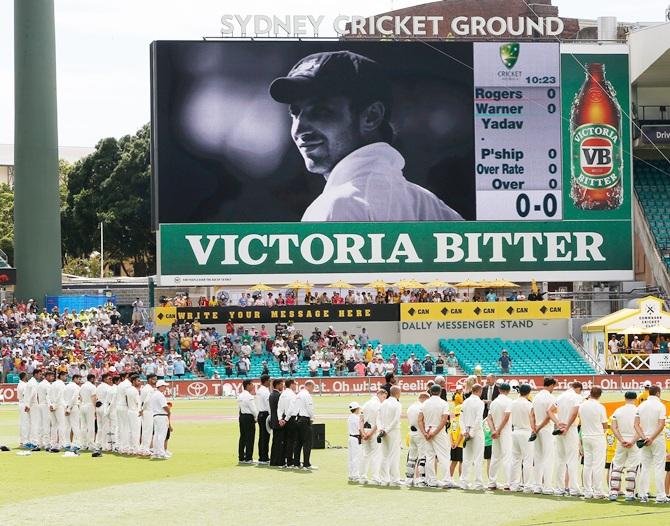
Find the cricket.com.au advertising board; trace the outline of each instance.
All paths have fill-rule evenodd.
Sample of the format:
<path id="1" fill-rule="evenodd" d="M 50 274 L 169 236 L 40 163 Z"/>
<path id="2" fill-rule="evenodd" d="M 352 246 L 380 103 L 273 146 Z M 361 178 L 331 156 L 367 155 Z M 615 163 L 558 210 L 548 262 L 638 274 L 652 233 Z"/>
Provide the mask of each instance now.
<path id="1" fill-rule="evenodd" d="M 283 283 L 297 278 L 318 284 L 339 278 L 361 282 L 373 280 L 493 278 L 555 280 L 622 280 L 633 279 L 628 55 L 626 46 L 582 46 L 540 42 L 229 41 L 155 42 L 152 46 L 152 99 L 154 224 L 158 232 L 160 285 Z"/>

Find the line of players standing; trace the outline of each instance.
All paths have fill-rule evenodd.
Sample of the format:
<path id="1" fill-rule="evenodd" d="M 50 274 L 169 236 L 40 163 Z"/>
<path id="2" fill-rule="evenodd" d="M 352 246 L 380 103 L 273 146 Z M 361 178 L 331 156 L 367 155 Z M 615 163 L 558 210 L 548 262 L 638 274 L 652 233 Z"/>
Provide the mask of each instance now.
<path id="1" fill-rule="evenodd" d="M 530 401 L 531 387 L 526 384 L 520 386 L 518 398 L 510 398 L 510 385 L 503 383 L 487 387 L 484 393 L 481 385 L 475 385 L 470 396 L 463 402 L 458 426 L 463 445 L 460 482 L 456 482 L 450 469 L 451 438 L 448 430 L 453 418 L 443 386 L 436 384 L 407 409 L 407 416 L 410 427 L 406 479 L 401 481 L 398 466 L 400 447 L 400 389 L 378 390 L 362 408 L 355 402 L 349 405 L 349 481 L 365 484 L 421 486 L 483 490 L 484 420 L 488 423 L 492 440 L 491 460 L 487 474 L 489 490 L 499 489 L 549 495 L 605 499 L 607 491 L 604 487 L 608 421 L 605 408 L 599 401 L 602 391 L 600 387 L 592 388 L 587 399 L 582 396 L 582 383 L 574 382 L 568 390 L 557 397 L 552 394 L 557 384 L 553 378 L 546 378 L 542 390 Z M 655 479 L 657 503 L 665 503 L 666 442 L 665 438 L 666 412 L 657 386 L 649 386 L 640 405 L 636 405 L 636 392 L 625 393 L 626 403 L 612 414 L 612 428 L 617 444 L 609 479 L 609 499 L 615 502 L 622 491 L 627 501 L 648 502 L 651 479 Z M 584 470 L 579 474 L 580 450 L 584 457 Z"/>
<path id="2" fill-rule="evenodd" d="M 309 470 L 317 469 L 310 462 L 312 443 L 312 425 L 314 417 L 314 410 L 311 394 L 314 390 L 315 383 L 308 379 L 299 390 L 298 385 L 293 379 L 275 379 L 271 381 L 269 375 L 261 375 L 260 386 L 256 389 L 252 380 L 244 380 L 243 390 L 238 397 L 240 435 L 239 441 L 238 456 L 240 465 L 254 464 L 253 457 L 256 421 L 259 428 L 258 453 L 258 464 L 272 467 Z M 272 443 L 270 448 L 270 436 Z"/>
<path id="3" fill-rule="evenodd" d="M 96 376 L 90 373 L 85 379 L 75 374 L 69 382 L 67 373 L 36 369 L 28 382 L 26 373 L 21 373 L 17 388 L 19 403 L 19 438 L 20 446 L 33 451 L 48 451 L 52 452 L 90 450 L 96 456 L 101 456 L 102 451 L 164 459 L 172 455 L 164 448 L 171 428 L 170 421 L 171 405 L 166 398 L 167 383 L 150 374 L 144 386 L 138 374 L 104 373 L 96 386 Z"/>

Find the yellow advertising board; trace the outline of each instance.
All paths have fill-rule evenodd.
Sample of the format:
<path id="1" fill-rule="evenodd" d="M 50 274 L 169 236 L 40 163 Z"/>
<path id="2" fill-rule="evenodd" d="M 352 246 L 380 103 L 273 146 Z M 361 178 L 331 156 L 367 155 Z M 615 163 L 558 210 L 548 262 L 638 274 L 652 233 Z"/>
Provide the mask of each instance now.
<path id="1" fill-rule="evenodd" d="M 571 302 L 566 300 L 558 301 L 524 301 L 502 302 L 460 302 L 438 303 L 404 303 L 400 305 L 400 313 L 401 321 L 481 320 L 516 320 L 569 319 L 571 314 Z"/>
<path id="2" fill-rule="evenodd" d="M 173 306 L 169 306 L 167 307 L 158 307 L 154 308 L 154 324 L 157 326 L 170 326 L 177 321 L 177 308 Z"/>

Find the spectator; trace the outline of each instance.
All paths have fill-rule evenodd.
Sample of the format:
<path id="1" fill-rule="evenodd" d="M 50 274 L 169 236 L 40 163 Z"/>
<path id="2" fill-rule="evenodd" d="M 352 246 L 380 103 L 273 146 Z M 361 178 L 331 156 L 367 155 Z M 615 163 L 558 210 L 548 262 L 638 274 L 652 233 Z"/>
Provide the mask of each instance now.
<path id="1" fill-rule="evenodd" d="M 356 375 L 356 376 L 363 377 L 366 375 L 366 367 L 363 361 L 359 360 L 354 367 L 354 371 Z"/>
<path id="2" fill-rule="evenodd" d="M 501 370 L 501 374 L 509 374 L 512 362 L 512 360 L 509 355 L 507 350 L 503 349 L 501 355 L 498 360 L 499 365 Z"/>
<path id="3" fill-rule="evenodd" d="M 444 374 L 445 360 L 444 362 L 443 356 L 444 355 L 440 354 L 437 359 L 435 363 L 435 374 L 440 375 Z"/>
<path id="4" fill-rule="evenodd" d="M 416 375 L 420 375 L 423 373 L 422 366 L 420 361 L 415 359 L 412 363 L 411 370 L 411 374 Z"/>
<path id="5" fill-rule="evenodd" d="M 412 365 L 410 359 L 408 359 L 402 363 L 401 367 L 401 371 L 402 375 L 407 375 L 411 374 L 412 370 Z"/>
<path id="6" fill-rule="evenodd" d="M 456 370 L 458 366 L 458 361 L 455 355 L 454 351 L 450 351 L 446 360 L 447 373 L 452 376 L 456 374 Z"/>
<path id="7" fill-rule="evenodd" d="M 312 354 L 310 359 L 308 363 L 308 370 L 311 377 L 316 377 L 318 372 L 319 365 L 320 365 L 314 354 Z"/>
<path id="8" fill-rule="evenodd" d="M 431 355 L 426 355 L 426 356 L 422 364 L 426 374 L 430 374 L 433 372 L 434 366 L 435 365 L 432 359 Z"/>
<path id="9" fill-rule="evenodd" d="M 489 290 L 486 295 L 486 301 L 489 302 L 496 302 L 498 298 L 497 297 L 496 293 L 492 290 Z"/>

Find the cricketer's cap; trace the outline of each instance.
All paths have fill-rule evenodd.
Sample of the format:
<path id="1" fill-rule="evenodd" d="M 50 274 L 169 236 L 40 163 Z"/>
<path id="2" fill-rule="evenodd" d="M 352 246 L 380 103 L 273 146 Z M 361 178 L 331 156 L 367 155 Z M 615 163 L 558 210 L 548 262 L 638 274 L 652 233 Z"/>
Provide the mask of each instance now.
<path id="1" fill-rule="evenodd" d="M 295 64 L 286 76 L 275 79 L 270 86 L 270 94 L 277 102 L 289 104 L 299 98 L 317 95 L 347 95 L 354 96 L 358 99 L 371 100 L 379 100 L 387 104 L 387 114 L 390 110 L 389 104 L 391 99 L 390 82 L 382 67 L 375 61 L 367 57 L 348 51 L 332 51 L 308 55 Z"/>
<path id="2" fill-rule="evenodd" d="M 169 385 L 164 380 L 160 380 L 156 383 L 156 387 L 158 388 Z"/>
<path id="3" fill-rule="evenodd" d="M 651 387 L 652 384 L 651 381 L 648 380 L 644 381 L 643 386 L 643 387 L 648 388 L 646 387 Z"/>
<path id="4" fill-rule="evenodd" d="M 356 402 L 351 402 L 349 405 L 349 409 L 352 410 L 352 411 L 360 408 L 360 405 Z"/>

